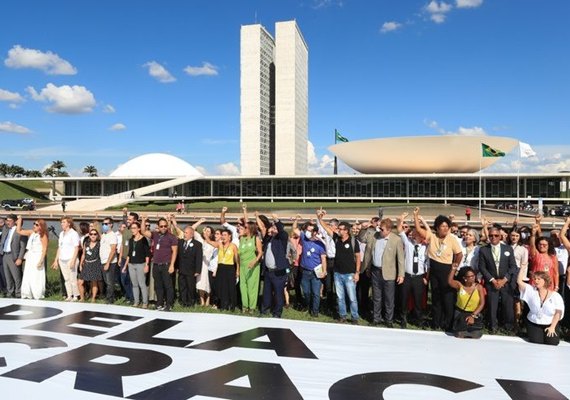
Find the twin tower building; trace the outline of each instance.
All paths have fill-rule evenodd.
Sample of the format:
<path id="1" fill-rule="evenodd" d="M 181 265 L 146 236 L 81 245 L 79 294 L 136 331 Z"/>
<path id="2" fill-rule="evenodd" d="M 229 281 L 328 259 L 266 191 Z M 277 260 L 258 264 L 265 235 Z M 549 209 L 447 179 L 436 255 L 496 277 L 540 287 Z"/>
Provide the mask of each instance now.
<path id="1" fill-rule="evenodd" d="M 285 176 L 306 175 L 308 160 L 307 150 L 308 134 L 308 47 L 295 20 L 275 23 L 275 38 L 260 24 L 241 26 L 240 61 L 240 106 L 240 134 L 241 174 L 246 176 L 275 175 Z"/>

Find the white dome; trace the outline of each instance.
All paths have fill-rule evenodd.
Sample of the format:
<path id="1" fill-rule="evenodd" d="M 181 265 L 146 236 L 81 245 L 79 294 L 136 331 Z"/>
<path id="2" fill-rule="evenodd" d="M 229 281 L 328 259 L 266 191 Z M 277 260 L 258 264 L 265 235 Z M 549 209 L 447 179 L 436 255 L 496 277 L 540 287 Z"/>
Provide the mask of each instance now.
<path id="1" fill-rule="evenodd" d="M 194 176 L 201 177 L 202 175 L 197 169 L 185 161 L 177 157 L 168 154 L 160 153 L 150 153 L 136 157 L 121 165 L 110 174 L 111 177 L 138 177 L 142 178 L 153 177 L 177 177 Z"/>

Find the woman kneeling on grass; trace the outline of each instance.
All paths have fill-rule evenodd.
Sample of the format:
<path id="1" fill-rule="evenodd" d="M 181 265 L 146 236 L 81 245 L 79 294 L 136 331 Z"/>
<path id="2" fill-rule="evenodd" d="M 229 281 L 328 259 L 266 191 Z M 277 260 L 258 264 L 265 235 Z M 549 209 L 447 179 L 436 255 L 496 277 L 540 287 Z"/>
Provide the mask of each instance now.
<path id="1" fill-rule="evenodd" d="M 476 282 L 476 275 L 472 267 L 467 266 L 462 269 L 463 275 L 460 282 L 454 279 L 457 268 L 452 268 L 448 277 L 448 282 L 451 287 L 457 291 L 457 299 L 456 303 L 452 330 L 456 337 L 461 338 L 480 338 L 482 334 L 483 322 L 481 312 L 485 305 L 485 297 L 482 286 Z"/>
<path id="2" fill-rule="evenodd" d="M 521 300 L 526 302 L 530 310 L 527 316 L 527 332 L 529 341 L 532 343 L 552 345 L 558 345 L 560 340 L 557 331 L 558 322 L 564 317 L 564 303 L 562 298 L 559 293 L 549 288 L 551 285 L 551 278 L 548 271 L 538 271 L 533 274 L 533 287 L 522 280 L 525 274 L 521 269 L 517 282 L 519 288 Z"/>

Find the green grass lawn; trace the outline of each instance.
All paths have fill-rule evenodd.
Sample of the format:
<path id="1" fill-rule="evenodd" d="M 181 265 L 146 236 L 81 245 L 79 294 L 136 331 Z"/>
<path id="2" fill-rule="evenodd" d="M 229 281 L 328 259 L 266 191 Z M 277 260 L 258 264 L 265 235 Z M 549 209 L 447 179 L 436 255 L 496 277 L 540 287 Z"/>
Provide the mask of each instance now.
<path id="1" fill-rule="evenodd" d="M 11 199 L 32 198 L 38 200 L 45 200 L 45 196 L 37 190 L 49 190 L 51 186 L 50 183 L 39 181 L 0 181 L 0 200 L 7 199 Z"/>
<path id="2" fill-rule="evenodd" d="M 377 202 L 373 203 L 367 202 L 309 202 L 287 201 L 247 201 L 248 211 L 252 213 L 256 210 L 282 210 L 286 209 L 305 210 L 314 210 L 321 207 L 325 209 L 376 209 L 380 207 L 408 206 L 412 207 L 416 204 L 406 203 L 381 203 Z M 228 213 L 241 213 L 243 204 L 238 201 L 214 201 L 212 202 L 186 202 L 186 213 L 197 212 L 220 212 L 223 206 L 228 207 Z M 170 203 L 131 203 L 127 206 L 130 211 L 147 212 L 174 212 L 177 202 L 174 198 Z M 109 210 L 121 210 L 124 206 L 109 208 Z"/>

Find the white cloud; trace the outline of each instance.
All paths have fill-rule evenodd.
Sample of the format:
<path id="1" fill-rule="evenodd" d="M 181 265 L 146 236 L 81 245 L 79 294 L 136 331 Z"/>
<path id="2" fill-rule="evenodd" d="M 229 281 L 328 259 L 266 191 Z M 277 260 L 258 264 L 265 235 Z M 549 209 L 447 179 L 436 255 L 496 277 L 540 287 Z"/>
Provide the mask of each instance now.
<path id="1" fill-rule="evenodd" d="M 14 133 L 23 134 L 31 133 L 32 131 L 26 127 L 19 125 L 9 121 L 3 121 L 5 122 L 0 122 L 0 132 Z"/>
<path id="2" fill-rule="evenodd" d="M 194 166 L 202 175 L 206 176 L 210 175 L 209 174 L 206 168 L 202 166 L 196 165 Z"/>
<path id="3" fill-rule="evenodd" d="M 31 86 L 26 89 L 34 101 L 47 102 L 53 104 L 46 109 L 50 112 L 68 114 L 77 114 L 91 112 L 96 105 L 96 101 L 94 96 L 86 87 L 74 85 L 75 86 L 64 85 L 59 87 L 49 82 L 39 93 Z"/>
<path id="4" fill-rule="evenodd" d="M 207 62 L 203 62 L 202 66 L 187 66 L 184 70 L 188 75 L 193 76 L 218 76 L 218 67 L 212 64 Z"/>
<path id="5" fill-rule="evenodd" d="M 25 101 L 25 100 L 19 93 L 15 92 L 11 92 L 7 90 L 1 89 L 0 90 L 0 101 L 3 101 L 11 103 L 20 103 Z"/>
<path id="6" fill-rule="evenodd" d="M 8 53 L 8 58 L 4 59 L 4 63 L 7 67 L 16 69 L 25 68 L 39 69 L 50 75 L 73 75 L 77 74 L 77 69 L 69 62 L 61 58 L 57 54 L 50 52 L 52 51 L 43 52 L 39 50 L 24 48 L 19 45 L 15 45 Z"/>
<path id="7" fill-rule="evenodd" d="M 439 133 L 443 135 L 451 135 L 474 136 L 481 136 L 488 135 L 484 128 L 476 126 L 469 128 L 464 127 L 460 126 L 456 131 L 450 131 L 443 129 L 445 128 L 440 127 L 437 121 L 431 120 L 424 120 L 424 124 L 430 128 L 435 130 Z"/>
<path id="8" fill-rule="evenodd" d="M 483 1 L 484 0 L 456 0 L 456 7 L 459 8 L 476 8 L 482 5 Z"/>
<path id="9" fill-rule="evenodd" d="M 216 171 L 219 175 L 228 176 L 233 176 L 240 175 L 240 171 L 238 166 L 231 162 L 226 163 L 220 164 L 215 167 Z"/>
<path id="10" fill-rule="evenodd" d="M 106 113 L 115 113 L 116 110 L 115 109 L 112 105 L 108 104 L 106 104 L 103 108 L 103 112 Z"/>
<path id="11" fill-rule="evenodd" d="M 430 19 L 434 22 L 439 24 L 444 22 L 446 18 L 446 14 L 452 10 L 452 5 L 444 2 L 444 1 L 439 2 L 435 0 L 433 0 L 424 8 L 430 15 Z"/>
<path id="12" fill-rule="evenodd" d="M 342 7 L 343 5 L 343 1 L 341 0 L 313 0 L 313 3 L 312 8 L 315 9 L 322 9 L 327 8 L 331 6 L 335 6 Z"/>
<path id="13" fill-rule="evenodd" d="M 332 174 L 334 167 L 334 156 L 327 154 L 319 157 L 316 153 L 315 148 L 311 141 L 307 141 L 308 166 L 308 170 L 309 174 Z"/>
<path id="14" fill-rule="evenodd" d="M 125 125 L 121 123 L 117 123 L 113 125 L 109 128 L 109 130 L 114 131 L 122 131 L 127 129 L 126 125 Z"/>
<path id="15" fill-rule="evenodd" d="M 381 33 L 385 33 L 394 31 L 400 29 L 402 26 L 402 24 L 394 21 L 388 21 L 390 22 L 385 22 L 382 26 L 380 30 Z"/>
<path id="16" fill-rule="evenodd" d="M 168 83 L 175 82 L 176 78 L 164 67 L 160 64 L 155 61 L 151 61 L 144 64 L 143 67 L 148 67 L 149 75 L 157 80 L 162 83 Z"/>

